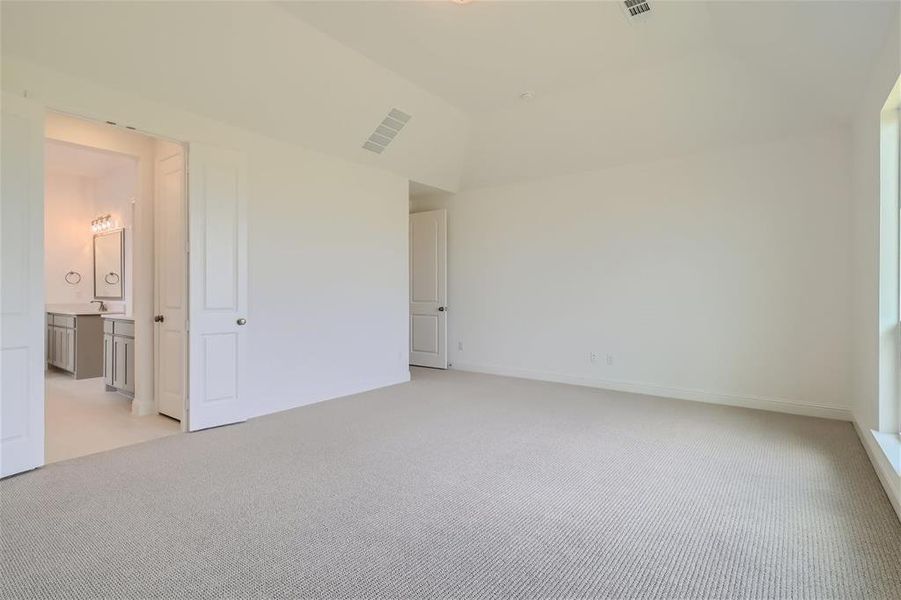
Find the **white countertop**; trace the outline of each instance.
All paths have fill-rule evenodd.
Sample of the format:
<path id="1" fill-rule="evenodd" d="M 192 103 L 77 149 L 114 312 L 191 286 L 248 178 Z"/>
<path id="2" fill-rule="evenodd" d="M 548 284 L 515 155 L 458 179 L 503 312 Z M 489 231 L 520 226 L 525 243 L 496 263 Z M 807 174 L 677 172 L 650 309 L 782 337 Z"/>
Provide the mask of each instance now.
<path id="1" fill-rule="evenodd" d="M 123 313 L 104 313 L 101 315 L 103 319 L 117 320 L 130 321 L 134 321 L 134 316 L 127 316 Z"/>
<path id="2" fill-rule="evenodd" d="M 119 305 L 109 306 L 107 311 L 99 312 L 97 303 L 70 303 L 66 304 L 62 303 L 56 304 L 45 304 L 45 312 L 55 314 L 74 316 L 100 316 L 111 315 L 122 316 L 125 314 L 123 305 L 122 307 L 120 302 Z"/>
<path id="3" fill-rule="evenodd" d="M 101 313 L 96 310 L 92 311 L 87 310 L 69 309 L 55 309 L 45 311 L 50 314 L 56 314 L 74 316 L 100 316 L 105 317 L 110 316 L 124 318 L 124 313 L 111 313 L 105 312 Z"/>

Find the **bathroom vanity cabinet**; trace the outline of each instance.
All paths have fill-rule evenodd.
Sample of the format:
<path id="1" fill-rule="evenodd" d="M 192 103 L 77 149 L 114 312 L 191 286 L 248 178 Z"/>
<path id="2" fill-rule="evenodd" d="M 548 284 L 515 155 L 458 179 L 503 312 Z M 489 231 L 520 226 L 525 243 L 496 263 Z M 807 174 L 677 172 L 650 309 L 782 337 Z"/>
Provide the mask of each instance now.
<path id="1" fill-rule="evenodd" d="M 101 317 L 96 314 L 81 314 L 48 312 L 46 316 L 47 328 L 46 348 L 48 365 L 71 373 L 76 380 L 101 376 L 103 368 L 102 363 L 102 326 Z"/>
<path id="2" fill-rule="evenodd" d="M 103 376 L 107 391 L 117 391 L 133 396 L 135 389 L 135 352 L 134 323 L 133 319 L 122 317 L 104 317 L 103 322 Z"/>

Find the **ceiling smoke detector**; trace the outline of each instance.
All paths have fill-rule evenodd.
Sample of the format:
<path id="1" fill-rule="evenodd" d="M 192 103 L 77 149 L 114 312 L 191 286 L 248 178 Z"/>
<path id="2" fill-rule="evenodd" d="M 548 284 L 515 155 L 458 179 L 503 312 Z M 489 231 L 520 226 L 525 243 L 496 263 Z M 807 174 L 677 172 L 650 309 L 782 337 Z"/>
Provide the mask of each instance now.
<path id="1" fill-rule="evenodd" d="M 362 147 L 377 154 L 381 154 L 388 145 L 393 141 L 395 137 L 411 118 L 411 115 L 405 113 L 395 108 L 393 108 L 363 144 Z"/>
<path id="2" fill-rule="evenodd" d="M 642 19 L 645 19 L 650 16 L 651 8 L 649 0 L 624 0 L 623 5 L 624 11 L 630 21 Z"/>
<path id="3" fill-rule="evenodd" d="M 535 96 L 535 92 L 531 90 L 527 90 L 522 92 L 519 96 L 520 99 L 527 102 L 532 100 Z"/>

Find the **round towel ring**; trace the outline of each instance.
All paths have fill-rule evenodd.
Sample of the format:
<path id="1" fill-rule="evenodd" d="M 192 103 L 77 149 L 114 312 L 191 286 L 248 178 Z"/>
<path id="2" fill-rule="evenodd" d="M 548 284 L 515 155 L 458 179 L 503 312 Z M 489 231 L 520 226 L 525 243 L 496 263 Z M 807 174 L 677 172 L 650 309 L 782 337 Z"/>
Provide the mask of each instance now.
<path id="1" fill-rule="evenodd" d="M 119 283 L 120 279 L 119 274 L 111 272 L 105 275 L 104 279 L 107 284 L 113 285 Z"/>
<path id="2" fill-rule="evenodd" d="M 69 271 L 65 276 L 65 280 L 68 284 L 73 285 L 77 285 L 81 280 L 81 274 L 77 272 L 73 271 Z"/>

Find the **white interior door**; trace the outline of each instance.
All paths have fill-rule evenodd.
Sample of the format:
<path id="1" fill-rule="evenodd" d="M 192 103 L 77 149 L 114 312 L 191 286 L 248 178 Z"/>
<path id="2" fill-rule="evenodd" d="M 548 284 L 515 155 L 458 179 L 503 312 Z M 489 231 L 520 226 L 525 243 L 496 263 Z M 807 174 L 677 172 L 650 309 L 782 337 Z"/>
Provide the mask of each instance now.
<path id="1" fill-rule="evenodd" d="M 247 414 L 245 387 L 247 316 L 247 266 L 246 213 L 248 180 L 245 157 L 238 152 L 191 143 L 189 150 L 188 169 L 189 270 L 189 398 L 188 429 L 192 431 L 246 420 Z"/>
<path id="2" fill-rule="evenodd" d="M 410 214 L 410 365 L 447 369 L 447 356 L 446 257 L 446 211 L 444 209 Z"/>
<path id="3" fill-rule="evenodd" d="M 154 359 L 155 371 L 155 400 L 158 413 L 183 420 L 187 393 L 187 327 L 188 315 L 186 175 L 184 151 L 180 145 L 159 141 L 155 172 L 155 246 L 156 250 Z"/>
<path id="4" fill-rule="evenodd" d="M 0 243 L 0 380 L 0 476 L 6 476 L 41 466 L 44 462 L 44 359 L 45 321 L 43 287 L 43 171 L 44 115 L 43 108 L 22 98 L 3 93 L 0 120 Z"/>

